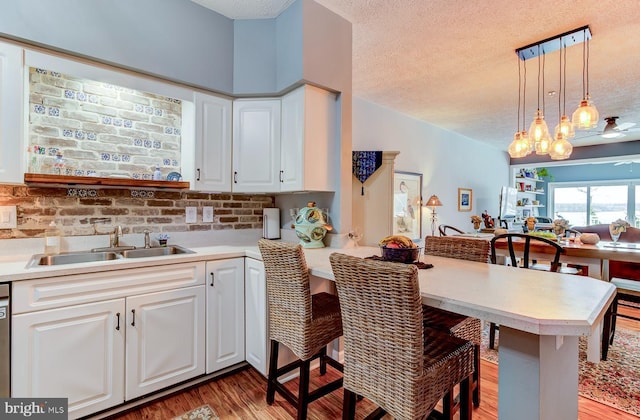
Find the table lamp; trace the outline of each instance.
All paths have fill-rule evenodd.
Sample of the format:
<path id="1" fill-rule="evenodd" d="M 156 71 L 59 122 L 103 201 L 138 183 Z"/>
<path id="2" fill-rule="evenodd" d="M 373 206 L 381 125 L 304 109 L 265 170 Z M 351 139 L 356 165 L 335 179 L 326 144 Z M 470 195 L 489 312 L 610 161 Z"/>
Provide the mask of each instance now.
<path id="1" fill-rule="evenodd" d="M 438 206 L 442 206 L 442 204 L 440 200 L 436 195 L 432 195 L 428 200 L 424 206 L 431 207 L 432 211 L 431 225 L 432 235 L 433 236 L 435 236 L 436 220 L 437 220 L 436 207 Z"/>

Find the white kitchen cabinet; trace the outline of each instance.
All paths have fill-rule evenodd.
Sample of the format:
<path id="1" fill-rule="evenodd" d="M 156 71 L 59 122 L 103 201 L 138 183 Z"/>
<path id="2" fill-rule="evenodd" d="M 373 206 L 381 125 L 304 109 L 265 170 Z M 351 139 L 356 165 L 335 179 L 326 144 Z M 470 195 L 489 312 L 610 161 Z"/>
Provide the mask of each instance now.
<path id="1" fill-rule="evenodd" d="M 266 280 L 263 262 L 250 258 L 245 258 L 245 344 L 246 360 L 250 364 L 263 375 L 267 376 L 268 360 L 268 330 L 267 332 L 268 321 L 266 287 Z"/>
<path id="2" fill-rule="evenodd" d="M 207 276 L 206 299 L 206 373 L 214 372 L 241 362 L 245 360 L 245 309 L 244 300 L 245 296 L 244 257 L 206 262 L 206 269 Z"/>
<path id="3" fill-rule="evenodd" d="M 172 290 L 137 296 L 127 298 L 127 326 L 126 355 L 127 359 L 125 400 L 129 400 L 205 373 L 204 339 L 205 335 L 205 286 L 197 286 L 189 288 Z"/>
<path id="4" fill-rule="evenodd" d="M 124 324 L 125 298 L 16 315 L 12 317 L 12 397 L 68 397 L 68 407 L 70 419 L 84 416 L 124 402 L 125 348 L 125 328 Z"/>
<path id="5" fill-rule="evenodd" d="M 280 134 L 281 124 L 280 99 L 240 99 L 233 102 L 233 178 L 232 191 L 237 192 L 276 192 L 280 190 Z"/>
<path id="6" fill-rule="evenodd" d="M 82 417 L 205 373 L 205 262 L 193 262 L 62 276 L 21 281 L 13 283 L 12 348 L 12 397 L 69 397 L 69 418 Z"/>
<path id="7" fill-rule="evenodd" d="M 282 113 L 281 158 L 281 180 L 280 191 L 284 192 L 295 191 L 335 191 L 337 168 L 335 164 L 338 152 L 337 143 L 337 111 L 336 94 L 307 84 L 283 96 L 281 101 Z"/>
<path id="8" fill-rule="evenodd" d="M 200 191 L 213 191 L 230 192 L 231 188 L 232 110 L 232 100 L 199 92 L 195 92 L 196 123 L 195 165 L 194 184 L 193 189 Z"/>
<path id="9" fill-rule="evenodd" d="M 0 42 L 0 178 L 3 183 L 23 183 L 23 175 L 25 171 L 25 147 L 23 137 L 23 128 L 24 124 L 23 115 L 23 81 L 22 48 L 8 43 Z"/>

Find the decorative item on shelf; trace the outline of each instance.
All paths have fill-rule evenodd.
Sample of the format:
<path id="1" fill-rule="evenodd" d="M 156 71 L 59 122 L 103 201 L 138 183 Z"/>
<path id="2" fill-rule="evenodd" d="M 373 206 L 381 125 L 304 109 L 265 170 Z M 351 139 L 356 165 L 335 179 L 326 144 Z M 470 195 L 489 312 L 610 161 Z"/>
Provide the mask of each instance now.
<path id="1" fill-rule="evenodd" d="M 182 179 L 182 177 L 180 173 L 176 172 L 171 172 L 167 175 L 166 180 L 169 181 L 181 181 Z"/>
<path id="2" fill-rule="evenodd" d="M 155 170 L 153 174 L 153 180 L 159 181 L 157 180 L 162 180 L 162 173 L 161 173 L 159 165 L 156 165 Z"/>
<path id="3" fill-rule="evenodd" d="M 553 232 L 557 237 L 558 242 L 561 242 L 565 232 L 568 227 L 569 229 L 569 222 L 567 219 L 561 218 L 557 218 L 559 219 L 555 219 L 552 223 L 552 228 Z"/>
<path id="4" fill-rule="evenodd" d="M 527 229 L 528 232 L 530 233 L 535 231 L 535 226 L 537 222 L 537 219 L 534 217 L 527 217 L 525 220 L 525 225 Z"/>
<path id="5" fill-rule="evenodd" d="M 627 227 L 630 227 L 630 224 L 626 220 L 620 219 L 615 220 L 617 221 L 612 222 L 609 226 L 609 232 L 611 236 L 614 245 L 618 244 L 618 240 L 622 232 L 625 232 Z"/>
<path id="6" fill-rule="evenodd" d="M 436 207 L 441 206 L 443 205 L 439 198 L 435 195 L 432 195 L 425 204 L 426 207 L 431 207 L 432 212 L 431 223 L 432 236 L 435 236 L 436 223 L 437 217 L 436 211 Z"/>
<path id="7" fill-rule="evenodd" d="M 300 244 L 305 248 L 320 248 L 324 247 L 323 240 L 327 232 L 333 229 L 331 225 L 327 221 L 327 216 L 321 209 L 316 207 L 316 203 L 312 201 L 307 203 L 307 207 L 301 208 L 297 214 L 294 226 L 296 234 L 300 240 Z"/>
<path id="8" fill-rule="evenodd" d="M 471 217 L 471 221 L 473 225 L 475 232 L 475 236 L 478 236 L 479 233 L 481 228 L 482 219 L 481 217 L 476 215 L 472 215 Z"/>
<path id="9" fill-rule="evenodd" d="M 29 157 L 29 171 L 32 173 L 41 173 L 42 169 L 42 165 L 45 158 L 46 148 L 38 145 L 30 145 L 27 150 Z"/>
<path id="10" fill-rule="evenodd" d="M 589 41 L 592 36 L 588 25 L 544 40 L 516 49 L 516 53 L 519 59 L 518 71 L 519 77 L 518 104 L 518 129 L 508 149 L 511 158 L 519 158 L 524 157 L 534 151 L 539 155 L 549 154 L 551 159 L 560 160 L 569 158 L 573 148 L 568 139 L 575 135 L 574 128 L 586 129 L 596 127 L 598 116 L 597 111 L 591 103 L 588 88 L 588 67 Z M 558 96 L 558 124 L 552 137 L 544 120 L 544 93 L 542 109 L 539 105 L 541 85 L 544 89 L 544 61 L 545 55 L 555 51 L 559 51 L 560 61 L 560 92 Z M 583 97 L 579 109 L 574 112 L 572 122 L 566 114 L 566 101 L 561 110 L 560 103 L 561 98 L 566 98 L 566 48 L 583 42 Z M 520 130 L 520 98 L 524 96 L 522 103 L 526 104 L 526 60 L 536 57 L 538 58 L 538 77 L 537 81 L 538 97 L 538 107 L 528 133 Z M 524 83 L 521 83 L 521 67 L 524 67 Z M 522 120 L 524 129 L 525 112 L 523 104 Z M 522 96 L 520 89 L 522 85 Z"/>
<path id="11" fill-rule="evenodd" d="M 62 152 L 58 150 L 55 157 L 54 162 L 53 169 L 53 173 L 57 175 L 63 175 L 64 173 L 64 168 L 65 164 Z"/>
<path id="12" fill-rule="evenodd" d="M 170 237 L 170 235 L 165 233 L 160 233 L 162 234 L 158 234 L 157 239 L 161 247 L 165 247 L 167 246 L 167 242 Z"/>

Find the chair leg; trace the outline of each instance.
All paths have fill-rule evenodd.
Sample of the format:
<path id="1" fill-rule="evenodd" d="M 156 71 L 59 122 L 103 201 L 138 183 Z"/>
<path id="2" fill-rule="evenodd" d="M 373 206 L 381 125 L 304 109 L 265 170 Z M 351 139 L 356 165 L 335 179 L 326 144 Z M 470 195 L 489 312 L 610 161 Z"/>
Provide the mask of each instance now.
<path id="1" fill-rule="evenodd" d="M 320 364 L 320 375 L 324 375 L 325 374 L 327 369 L 326 370 L 327 361 L 326 363 L 327 354 L 327 350 L 325 345 L 320 351 L 320 356 L 319 360 Z"/>
<path id="2" fill-rule="evenodd" d="M 480 345 L 476 344 L 474 346 L 474 368 L 472 388 L 473 390 L 473 405 L 477 408 L 480 404 L 480 364 L 481 366 L 480 359 Z"/>
<path id="3" fill-rule="evenodd" d="M 343 420 L 355 420 L 356 402 L 356 394 L 350 391 L 345 388 L 344 390 L 343 411 Z"/>
<path id="4" fill-rule="evenodd" d="M 442 419 L 453 420 L 455 412 L 456 412 L 455 405 L 454 391 L 452 387 L 443 398 L 443 407 L 442 412 L 443 414 Z"/>
<path id="5" fill-rule="evenodd" d="M 276 386 L 277 380 L 277 363 L 278 357 L 279 343 L 274 340 L 270 340 L 271 345 L 268 376 L 267 389 L 266 401 L 268 405 L 272 405 L 274 401 L 275 397 Z"/>
<path id="6" fill-rule="evenodd" d="M 306 420 L 307 416 L 307 409 L 309 402 L 309 379 L 311 358 L 302 362 L 300 366 L 299 389 L 298 397 L 297 418 L 299 420 Z"/>
<path id="7" fill-rule="evenodd" d="M 472 393 L 471 391 L 473 386 L 472 375 L 463 380 L 460 385 L 460 420 L 472 420 Z"/>
<path id="8" fill-rule="evenodd" d="M 490 349 L 494 349 L 495 335 L 496 328 L 496 324 L 492 322 L 493 323 L 490 323 L 489 342 L 489 347 Z"/>

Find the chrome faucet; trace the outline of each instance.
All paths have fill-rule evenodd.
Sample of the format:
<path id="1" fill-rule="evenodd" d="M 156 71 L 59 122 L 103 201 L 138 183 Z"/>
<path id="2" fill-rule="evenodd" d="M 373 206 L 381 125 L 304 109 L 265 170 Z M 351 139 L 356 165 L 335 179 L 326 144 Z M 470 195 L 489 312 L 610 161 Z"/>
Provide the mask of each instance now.
<path id="1" fill-rule="evenodd" d="M 119 240 L 122 235 L 122 229 L 120 225 L 117 225 L 114 230 L 113 235 L 111 239 L 110 247 L 115 248 L 120 246 Z"/>
<path id="2" fill-rule="evenodd" d="M 145 230 L 144 233 L 144 248 L 147 249 L 151 247 L 150 244 L 150 232 L 149 230 Z"/>

